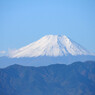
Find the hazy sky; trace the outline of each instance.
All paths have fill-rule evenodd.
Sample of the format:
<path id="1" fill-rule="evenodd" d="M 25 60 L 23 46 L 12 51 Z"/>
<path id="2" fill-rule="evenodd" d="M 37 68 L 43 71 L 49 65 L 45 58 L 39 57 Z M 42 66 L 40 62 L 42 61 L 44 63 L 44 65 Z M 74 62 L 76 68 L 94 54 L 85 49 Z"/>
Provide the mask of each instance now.
<path id="1" fill-rule="evenodd" d="M 65 35 L 69 37 L 83 46 L 89 50 L 93 52 L 95 52 L 95 0 L 0 0 L 0 53 L 6 53 L 4 52 L 9 50 L 7 49 L 17 49 L 26 45 L 27 45 L 32 42 L 35 41 L 44 36 L 50 34 Z"/>

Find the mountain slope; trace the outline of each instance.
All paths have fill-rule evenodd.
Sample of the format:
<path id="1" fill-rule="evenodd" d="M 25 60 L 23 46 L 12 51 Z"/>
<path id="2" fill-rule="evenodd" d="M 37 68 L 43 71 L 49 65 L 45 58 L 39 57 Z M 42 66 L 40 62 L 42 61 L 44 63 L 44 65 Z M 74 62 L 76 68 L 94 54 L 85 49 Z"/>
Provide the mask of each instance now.
<path id="1" fill-rule="evenodd" d="M 95 95 L 95 62 L 90 61 L 88 62 L 83 62 L 85 63 L 79 62 L 77 62 L 70 65 L 59 64 L 59 65 L 57 64 L 44 67 L 24 67 L 19 65 L 15 65 L 8 67 L 4 69 L 0 69 L 0 95 Z"/>
<path id="2" fill-rule="evenodd" d="M 91 55 L 91 53 L 86 50 L 81 46 L 67 37 L 63 35 L 64 36 L 54 35 L 49 35 L 45 36 L 39 40 L 28 45 L 17 50 L 11 51 L 9 55 L 9 56 L 13 58 L 18 57 L 16 58 L 23 57 L 31 57 L 46 56 L 61 56 L 74 55 L 72 56 L 81 55 Z"/>

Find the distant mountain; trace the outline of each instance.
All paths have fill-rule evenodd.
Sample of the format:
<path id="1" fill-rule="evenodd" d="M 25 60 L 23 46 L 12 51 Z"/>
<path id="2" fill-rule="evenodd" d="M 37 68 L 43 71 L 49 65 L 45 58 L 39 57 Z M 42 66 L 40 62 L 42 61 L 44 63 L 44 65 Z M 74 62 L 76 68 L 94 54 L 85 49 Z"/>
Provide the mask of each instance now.
<path id="1" fill-rule="evenodd" d="M 28 45 L 17 50 L 11 51 L 9 55 L 9 56 L 13 58 L 26 57 L 32 57 L 47 56 L 52 56 L 54 57 L 61 56 L 74 55 L 72 56 L 81 55 L 92 55 L 92 53 L 91 53 L 85 49 L 80 45 L 64 35 L 60 36 L 61 35 L 49 35 L 45 36 L 39 40 Z"/>
<path id="2" fill-rule="evenodd" d="M 4 69 L 0 69 L 0 95 L 95 95 L 95 62 L 90 61 L 88 62 L 77 62 L 70 65 L 58 64 L 48 66 L 40 67 L 26 67 L 18 65 L 13 65 L 8 67 Z"/>
<path id="3" fill-rule="evenodd" d="M 95 55 L 90 52 L 82 47 L 82 46 L 75 42 L 69 38 L 63 35 L 64 36 L 56 35 L 48 35 L 46 36 L 45 36 L 39 40 L 28 45 L 17 50 L 14 50 L 10 52 L 8 57 L 0 57 L 0 68 L 2 68 L 15 64 L 17 64 L 25 66 L 47 66 L 51 64 L 57 64 L 55 63 L 64 64 L 70 64 L 77 61 L 86 61 L 90 60 L 95 61 Z"/>

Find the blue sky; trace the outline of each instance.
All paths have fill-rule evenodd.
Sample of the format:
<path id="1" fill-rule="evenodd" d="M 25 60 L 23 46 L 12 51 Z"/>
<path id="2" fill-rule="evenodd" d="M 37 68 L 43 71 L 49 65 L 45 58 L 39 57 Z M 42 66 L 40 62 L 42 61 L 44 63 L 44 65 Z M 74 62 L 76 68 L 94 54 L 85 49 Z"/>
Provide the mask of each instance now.
<path id="1" fill-rule="evenodd" d="M 37 40 L 42 37 L 49 34 L 60 35 L 65 35 L 69 37 L 83 46 L 89 50 L 93 52 L 95 52 L 95 0 L 0 0 L 0 53 L 4 53 L 4 51 L 8 51 L 8 49 L 17 49 L 26 45 L 27 45 L 32 42 Z"/>

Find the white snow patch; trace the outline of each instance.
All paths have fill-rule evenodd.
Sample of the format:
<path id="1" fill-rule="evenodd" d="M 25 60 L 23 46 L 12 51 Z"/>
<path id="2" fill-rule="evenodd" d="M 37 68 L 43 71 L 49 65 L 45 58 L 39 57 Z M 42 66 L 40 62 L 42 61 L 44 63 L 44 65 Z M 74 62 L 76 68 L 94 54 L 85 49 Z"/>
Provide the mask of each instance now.
<path id="1" fill-rule="evenodd" d="M 63 56 L 70 55 L 75 55 L 73 56 L 80 55 L 90 55 L 90 53 L 81 46 L 64 35 L 61 36 L 57 35 L 48 35 L 46 36 L 45 36 L 39 40 L 28 45 L 17 50 L 14 50 L 10 52 L 9 56 L 14 58 L 15 57 L 19 58 L 20 57 L 30 57 L 45 56 L 61 56 L 65 55 Z"/>

